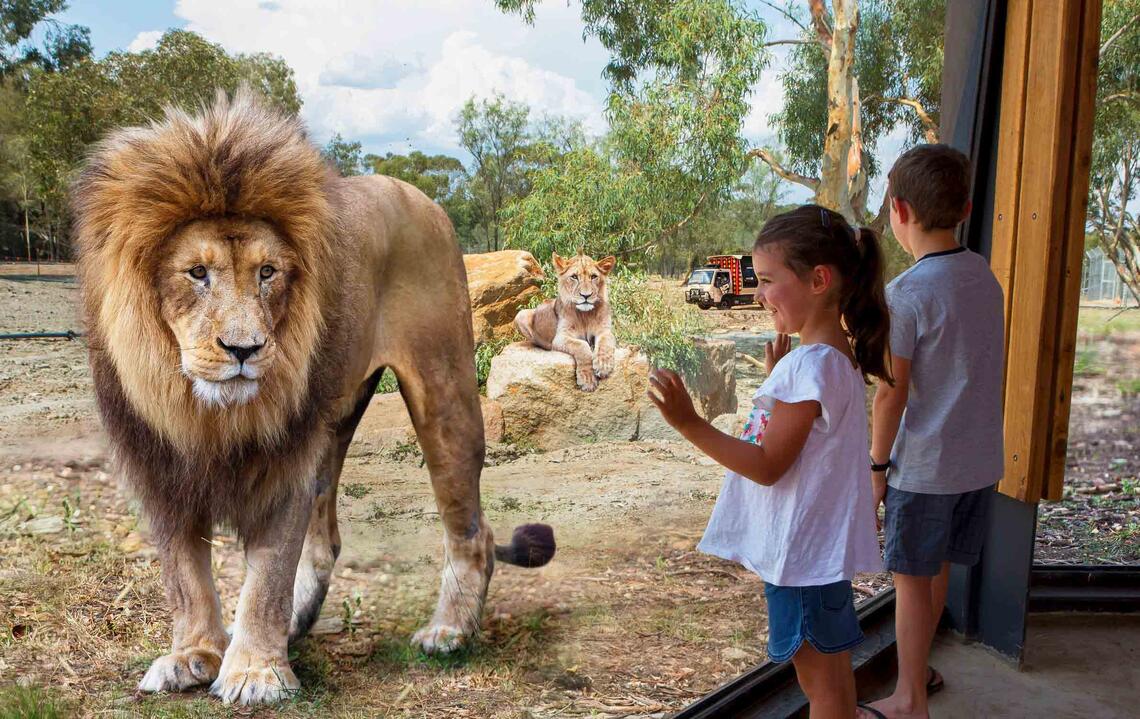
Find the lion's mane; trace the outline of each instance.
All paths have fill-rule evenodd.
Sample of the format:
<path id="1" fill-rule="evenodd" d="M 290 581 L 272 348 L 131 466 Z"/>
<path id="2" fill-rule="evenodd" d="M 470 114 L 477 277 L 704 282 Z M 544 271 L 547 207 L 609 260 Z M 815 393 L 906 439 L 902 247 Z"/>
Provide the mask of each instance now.
<path id="1" fill-rule="evenodd" d="M 98 405 L 119 467 L 141 495 L 158 532 L 192 521 L 227 521 L 247 531 L 302 477 L 311 476 L 327 439 L 322 420 L 334 385 L 330 367 L 318 360 L 335 333 L 337 311 L 332 249 L 336 224 L 329 193 L 334 176 L 298 121 L 266 109 L 246 91 L 231 99 L 221 96 L 196 116 L 172 108 L 148 126 L 119 130 L 97 146 L 72 191 L 83 311 Z M 157 267 L 180 228 L 195 220 L 227 217 L 263 220 L 271 225 L 298 256 L 298 271 L 290 283 L 287 313 L 274 330 L 280 353 L 252 402 L 218 408 L 195 399 L 190 382 L 181 374 L 177 341 L 161 316 Z"/>

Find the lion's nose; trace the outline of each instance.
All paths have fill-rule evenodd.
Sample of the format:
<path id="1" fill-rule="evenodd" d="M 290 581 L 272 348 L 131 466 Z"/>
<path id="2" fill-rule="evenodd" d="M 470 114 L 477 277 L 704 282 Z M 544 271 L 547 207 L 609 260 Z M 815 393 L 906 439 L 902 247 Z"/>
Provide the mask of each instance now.
<path id="1" fill-rule="evenodd" d="M 592 295 L 594 293 L 590 292 L 580 292 L 581 297 L 585 300 L 585 299 L 589 299 Z"/>
<path id="2" fill-rule="evenodd" d="M 263 347 L 263 344 L 248 345 L 244 346 L 238 345 L 228 345 L 219 338 L 216 340 L 222 348 L 229 353 L 240 363 L 245 361 Z"/>

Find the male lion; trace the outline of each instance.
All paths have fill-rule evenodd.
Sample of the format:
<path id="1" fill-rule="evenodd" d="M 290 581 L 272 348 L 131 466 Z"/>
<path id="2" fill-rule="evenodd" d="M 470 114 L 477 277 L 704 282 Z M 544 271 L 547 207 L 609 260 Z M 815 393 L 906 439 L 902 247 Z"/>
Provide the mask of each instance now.
<path id="1" fill-rule="evenodd" d="M 577 384 L 583 391 L 592 391 L 597 388 L 598 380 L 609 376 L 614 370 L 615 339 L 612 331 L 611 310 L 608 300 L 607 278 L 616 263 L 616 257 L 608 256 L 596 262 L 580 250 L 576 257 L 568 259 L 552 252 L 552 261 L 558 275 L 558 299 L 547 300 L 537 308 L 520 310 L 516 315 L 515 324 L 520 333 L 533 344 L 543 349 L 560 351 L 571 355 L 575 362 Z"/>
<path id="2" fill-rule="evenodd" d="M 340 547 L 336 513 L 337 483 L 351 438 L 385 367 L 394 370 L 422 446 L 444 528 L 445 561 L 439 602 L 431 622 L 412 639 L 428 652 L 454 650 L 477 629 L 494 558 L 524 566 L 542 566 L 554 553 L 553 533 L 543 524 L 518 529 L 510 547 L 495 546 L 480 506 L 479 478 L 485 452 L 474 365 L 471 318 L 463 262 L 446 214 L 413 186 L 381 176 L 342 178 L 332 173 L 297 121 L 268 110 L 243 90 L 231 101 L 222 96 L 195 117 L 170 108 L 160 122 L 117 132 L 98 146 L 73 190 L 82 294 L 95 390 L 118 470 L 141 498 L 158 548 L 174 626 L 171 652 L 153 662 L 138 686 L 144 691 L 175 691 L 212 681 L 211 692 L 228 703 L 256 704 L 280 699 L 300 686 L 287 659 L 287 642 L 305 633 L 318 615 Z M 210 533 L 218 523 L 230 524 L 244 541 L 247 569 L 230 638 L 227 634 L 211 572 Z"/>

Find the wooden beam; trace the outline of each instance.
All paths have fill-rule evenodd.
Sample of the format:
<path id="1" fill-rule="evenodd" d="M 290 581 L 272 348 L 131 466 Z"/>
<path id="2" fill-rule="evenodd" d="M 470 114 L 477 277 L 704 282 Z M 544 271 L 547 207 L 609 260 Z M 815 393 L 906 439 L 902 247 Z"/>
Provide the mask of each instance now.
<path id="1" fill-rule="evenodd" d="M 1072 125 L 1071 142 L 1073 153 L 1068 182 L 1069 191 L 1062 265 L 1064 273 L 1060 295 L 1055 305 L 1059 315 L 1056 321 L 1058 329 L 1053 398 L 1054 407 L 1048 441 L 1043 499 L 1055 501 L 1062 498 L 1067 455 L 1073 371 L 1076 354 L 1076 340 L 1084 243 L 1095 114 L 1101 19 L 1101 4 L 1099 0 L 1086 0 L 1082 9 L 1076 76 L 1075 108 Z"/>
<path id="2" fill-rule="evenodd" d="M 1008 11 L 991 264 L 1006 294 L 1005 473 L 999 490 L 1020 501 L 1033 502 L 1053 493 L 1058 470 L 1063 473 L 1075 331 L 1076 292 L 1079 288 L 1079 246 L 1083 247 L 1084 196 L 1087 192 L 1091 112 L 1090 85 L 1095 92 L 1095 57 L 1090 67 L 1088 34 L 1095 32 L 1089 22 L 1099 15 L 1100 0 L 1010 0 Z"/>
<path id="3" fill-rule="evenodd" d="M 1026 111 L 1026 81 L 1033 0 L 1009 0 L 1005 31 L 998 151 L 992 237 L 991 266 L 1003 290 L 1006 302 L 1005 313 L 1006 327 L 1005 348 L 1008 352 L 1010 312 L 1013 295 L 1013 267 L 1017 235 L 1017 203 L 1022 177 L 1022 159 L 1024 124 Z"/>

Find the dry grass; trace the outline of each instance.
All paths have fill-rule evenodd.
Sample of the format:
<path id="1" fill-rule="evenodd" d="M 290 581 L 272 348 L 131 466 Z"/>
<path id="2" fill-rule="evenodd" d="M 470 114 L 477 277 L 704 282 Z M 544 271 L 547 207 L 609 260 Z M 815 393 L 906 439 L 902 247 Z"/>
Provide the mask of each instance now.
<path id="1" fill-rule="evenodd" d="M 337 579 L 327 602 L 323 632 L 296 646 L 291 660 L 304 688 L 290 703 L 254 712 L 257 716 L 482 717 L 641 716 L 676 710 L 759 660 L 764 623 L 758 580 L 738 567 L 691 551 L 694 529 L 686 539 L 653 536 L 638 544 L 623 538 L 576 556 L 573 547 L 563 550 L 573 573 L 550 576 L 509 568 L 497 572 L 480 635 L 470 648 L 454 656 L 434 659 L 411 648 L 407 638 L 430 614 L 435 599 L 437 558 L 425 556 L 422 562 L 395 562 Z M 200 691 L 178 696 L 138 697 L 133 688 L 151 660 L 163 653 L 169 641 L 169 619 L 159 580 L 159 568 L 130 509 L 98 465 L 75 469 L 45 465 L 0 469 L 0 550 L 6 558 L 0 582 L 0 716 L 230 717 L 252 713 L 223 706 Z M 225 606 L 231 612 L 241 577 L 241 558 L 232 539 L 223 538 L 214 563 Z M 335 621 L 347 602 L 349 624 Z"/>

